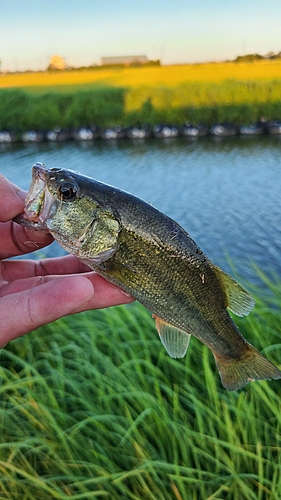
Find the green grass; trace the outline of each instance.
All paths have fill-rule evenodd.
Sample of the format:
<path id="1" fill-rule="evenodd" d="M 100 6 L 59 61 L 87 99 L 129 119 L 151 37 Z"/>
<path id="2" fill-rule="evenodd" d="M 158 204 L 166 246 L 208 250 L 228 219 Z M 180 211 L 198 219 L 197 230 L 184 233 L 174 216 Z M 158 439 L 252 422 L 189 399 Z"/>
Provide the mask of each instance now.
<path id="1" fill-rule="evenodd" d="M 249 81 L 226 80 L 218 82 L 207 81 L 182 83 L 174 86 L 152 86 L 144 85 L 128 87 L 101 86 L 100 84 L 73 87 L 67 86 L 62 86 L 59 92 L 56 87 L 50 87 L 46 93 L 46 87 L 42 87 L 40 92 L 17 89 L 0 89 L 0 130 L 5 128 L 22 131 L 33 129 L 50 129 L 58 125 L 62 127 L 80 126 L 90 124 L 95 124 L 101 127 L 120 124 L 126 126 L 139 122 L 154 125 L 158 123 L 167 122 L 182 124 L 188 120 L 194 123 L 203 121 L 210 125 L 216 122 L 230 121 L 236 124 L 248 124 L 261 118 L 274 119 L 281 117 L 281 80 Z"/>
<path id="2" fill-rule="evenodd" d="M 179 360 L 170 359 L 161 344 L 149 313 L 137 303 L 126 306 L 89 312 L 66 318 L 10 343 L 0 354 L 0 499 L 21 500 L 80 499 L 183 500 L 278 500 L 281 496 L 281 437 L 280 382 L 255 382 L 238 392 L 227 392 L 222 388 L 212 355 L 208 349 L 193 337 L 186 358 Z M 270 292 L 259 298 L 256 307 L 249 317 L 237 320 L 243 334 L 271 359 L 281 364 L 281 342 L 280 323 L 281 283 L 261 276 Z M 261 295 L 261 290 L 255 290 L 255 295 Z"/>
<path id="3" fill-rule="evenodd" d="M 5 128 L 22 131 L 36 129 L 50 129 L 58 125 L 62 127 L 79 126 L 94 123 L 104 126 L 109 123 L 116 124 L 123 120 L 124 96 L 124 89 L 120 88 L 110 88 L 102 87 L 89 92 L 80 92 L 71 94 L 65 93 L 32 94 L 19 90 L 11 90 L 9 89 L 0 91 L 0 129 Z"/>
<path id="4" fill-rule="evenodd" d="M 216 122 L 229 121 L 238 124 L 246 124 L 264 117 L 271 119 L 281 116 L 281 104 L 280 100 L 281 90 L 281 80 L 260 81 L 262 80 L 250 81 L 224 80 L 219 82 L 206 81 L 188 82 L 169 87 L 161 86 L 152 87 L 148 86 L 134 87 L 126 91 L 125 102 L 127 111 L 131 121 L 147 114 L 148 122 L 171 121 L 177 123 L 183 123 L 187 120 L 197 123 L 203 121 L 210 125 Z M 151 106 L 149 111 L 148 104 Z"/>

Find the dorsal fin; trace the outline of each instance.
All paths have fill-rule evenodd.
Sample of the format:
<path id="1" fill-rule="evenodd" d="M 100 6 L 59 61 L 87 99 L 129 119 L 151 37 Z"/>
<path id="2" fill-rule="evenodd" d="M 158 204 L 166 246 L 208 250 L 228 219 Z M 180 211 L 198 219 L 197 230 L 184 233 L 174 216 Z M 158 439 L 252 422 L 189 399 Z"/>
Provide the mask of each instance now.
<path id="1" fill-rule="evenodd" d="M 162 342 L 168 353 L 172 358 L 182 358 L 186 353 L 189 343 L 190 335 L 184 331 L 173 326 L 163 320 L 157 316 L 153 315 L 158 333 Z"/>
<path id="2" fill-rule="evenodd" d="M 222 285 L 226 295 L 227 299 L 227 306 L 232 312 L 238 316 L 244 316 L 250 313 L 253 308 L 255 304 L 254 300 L 245 289 L 240 286 L 233 278 L 224 272 L 219 268 L 217 266 L 213 266 L 213 270 L 214 269 Z"/>

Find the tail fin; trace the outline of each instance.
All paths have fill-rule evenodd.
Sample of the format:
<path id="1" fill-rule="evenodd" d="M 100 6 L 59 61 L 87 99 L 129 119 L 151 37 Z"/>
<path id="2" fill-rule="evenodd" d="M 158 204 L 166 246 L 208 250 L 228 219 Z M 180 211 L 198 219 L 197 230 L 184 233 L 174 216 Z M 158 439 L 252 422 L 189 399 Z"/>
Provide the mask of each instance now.
<path id="1" fill-rule="evenodd" d="M 229 390 L 237 390 L 248 384 L 249 381 L 279 379 L 281 378 L 281 372 L 254 347 L 250 344 L 246 344 L 245 355 L 239 359 L 222 358 L 224 357 L 214 355 L 217 367 L 220 374 L 221 380 L 224 387 Z"/>

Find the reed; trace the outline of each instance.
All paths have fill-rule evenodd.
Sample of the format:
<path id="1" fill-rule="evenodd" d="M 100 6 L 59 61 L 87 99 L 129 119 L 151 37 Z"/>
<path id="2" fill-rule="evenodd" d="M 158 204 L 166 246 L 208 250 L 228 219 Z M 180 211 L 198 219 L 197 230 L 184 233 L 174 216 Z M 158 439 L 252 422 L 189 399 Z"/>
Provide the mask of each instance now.
<path id="1" fill-rule="evenodd" d="M 211 352 L 193 338 L 186 357 L 181 361 L 169 358 L 161 344 L 150 314 L 137 303 L 105 310 L 93 311 L 57 321 L 13 342 L 1 352 L 0 387 L 0 498 L 12 500 L 36 498 L 45 499 L 85 499 L 98 498 L 138 500 L 142 498 L 149 500 L 208 500 L 222 498 L 226 500 L 278 500 L 281 494 L 280 453 L 281 418 L 280 405 L 280 382 L 255 382 L 238 392 L 228 393 L 221 386 Z M 257 298 L 257 306 L 249 317 L 237 320 L 244 335 L 270 358 L 281 364 L 280 303 L 280 280 L 270 280 L 258 273 L 269 293 Z"/>

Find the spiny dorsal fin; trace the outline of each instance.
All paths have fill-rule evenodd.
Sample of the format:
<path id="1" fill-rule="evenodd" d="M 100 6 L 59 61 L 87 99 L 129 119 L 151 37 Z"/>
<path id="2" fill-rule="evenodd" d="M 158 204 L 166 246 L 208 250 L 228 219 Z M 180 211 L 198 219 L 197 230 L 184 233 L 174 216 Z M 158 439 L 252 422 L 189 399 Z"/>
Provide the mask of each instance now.
<path id="1" fill-rule="evenodd" d="M 162 342 L 168 353 L 172 358 L 182 358 L 186 353 L 189 343 L 190 338 L 190 334 L 171 325 L 166 322 L 157 316 L 153 315 L 158 333 Z"/>
<path id="2" fill-rule="evenodd" d="M 253 308 L 255 304 L 254 300 L 245 289 L 244 289 L 230 276 L 224 272 L 218 267 L 214 266 L 214 269 L 222 285 L 226 295 L 227 299 L 227 306 L 232 312 L 238 316 L 244 316 L 250 313 Z"/>

